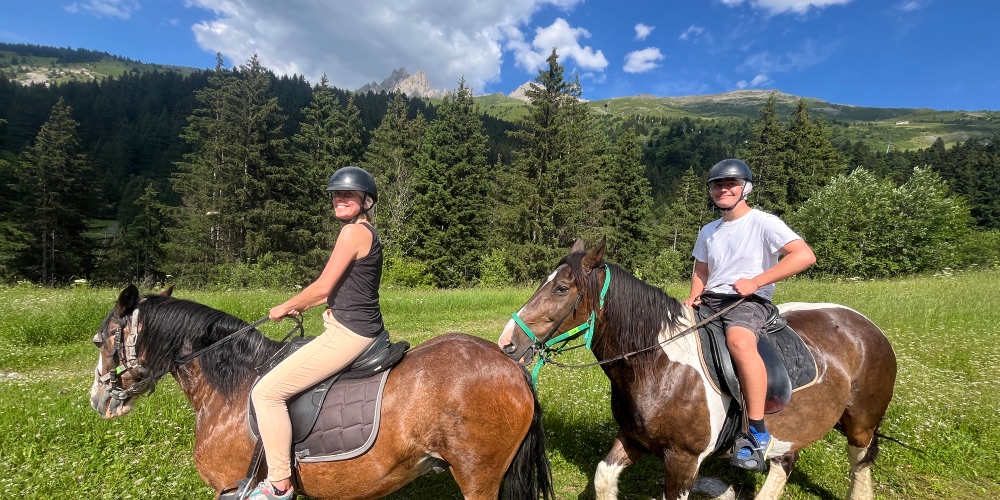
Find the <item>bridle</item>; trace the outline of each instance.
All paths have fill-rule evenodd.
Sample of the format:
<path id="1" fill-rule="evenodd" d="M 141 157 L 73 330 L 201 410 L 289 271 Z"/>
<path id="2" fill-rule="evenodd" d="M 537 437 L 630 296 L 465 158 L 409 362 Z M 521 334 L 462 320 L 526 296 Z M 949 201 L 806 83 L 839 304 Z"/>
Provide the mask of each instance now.
<path id="1" fill-rule="evenodd" d="M 138 396 L 149 395 L 154 392 L 156 383 L 169 372 L 218 347 L 239 335 L 254 329 L 271 318 L 265 316 L 250 324 L 197 351 L 175 360 L 170 368 L 149 377 L 150 371 L 139 362 L 136 350 L 139 334 L 139 308 L 135 307 L 131 315 L 119 317 L 117 323 L 118 327 L 112 338 L 112 361 L 115 367 L 107 373 L 101 375 L 99 366 L 95 368 L 95 376 L 112 398 L 122 401 Z M 122 387 L 121 376 L 126 373 L 131 374 L 135 382 L 127 388 Z M 286 337 L 286 339 L 297 329 L 302 331 L 302 322 L 298 317 L 292 316 L 298 323 Z M 94 337 L 95 345 L 102 341 L 100 331 Z M 129 334 L 124 333 L 128 328 Z"/>
<path id="2" fill-rule="evenodd" d="M 150 371 L 139 362 L 136 350 L 136 346 L 138 339 L 138 324 L 139 310 L 137 307 L 131 314 L 118 318 L 117 329 L 111 338 L 112 346 L 112 361 L 115 367 L 106 373 L 101 375 L 99 366 L 95 368 L 95 375 L 111 397 L 121 401 L 125 401 L 136 396 L 152 394 L 155 389 L 155 385 L 162 374 L 155 377 L 148 377 Z M 129 388 L 124 388 L 121 383 L 121 376 L 126 373 L 130 373 L 135 381 Z M 100 331 L 95 336 L 95 345 L 102 340 Z M 130 335 L 125 334 L 127 328 Z"/>
<path id="3" fill-rule="evenodd" d="M 519 355 L 515 353 L 511 357 L 516 360 L 522 359 L 525 354 L 531 352 L 533 357 L 537 354 L 539 359 L 532 371 L 532 384 L 537 386 L 537 377 L 542 366 L 548 363 L 563 368 L 584 368 L 603 365 L 627 359 L 638 354 L 657 349 L 690 333 L 695 332 L 702 326 L 721 316 L 744 301 L 747 297 L 741 297 L 726 307 L 699 321 L 668 339 L 642 349 L 595 362 L 577 365 L 565 365 L 554 360 L 555 356 L 567 351 L 583 347 L 591 350 L 598 310 L 603 309 L 611 278 L 610 266 L 603 264 L 605 271 L 605 281 L 599 296 L 598 307 L 591 311 L 588 321 L 557 336 L 546 341 L 560 326 L 571 313 L 575 311 L 584 296 L 582 290 L 574 303 L 544 336 L 537 337 L 516 312 L 512 314 L 512 319 L 532 341 Z M 567 347 L 568 342 L 584 335 L 585 344 Z"/>
<path id="4" fill-rule="evenodd" d="M 557 336 L 550 338 L 558 329 L 570 314 L 574 313 L 582 300 L 583 291 L 581 291 L 573 304 L 549 330 L 546 334 L 540 337 L 535 335 L 515 311 L 511 316 L 514 321 L 532 341 L 519 355 L 511 355 L 515 359 L 522 359 L 530 350 L 533 358 L 537 353 L 539 359 L 532 371 L 532 383 L 537 385 L 537 377 L 542 366 L 563 352 L 582 347 L 591 348 L 598 311 L 603 309 L 606 296 L 610 287 L 611 277 L 610 267 L 606 264 L 602 264 L 605 270 L 605 281 L 599 296 L 598 306 L 592 310 L 587 321 Z M 567 347 L 570 341 L 577 339 L 582 335 L 586 344 Z"/>

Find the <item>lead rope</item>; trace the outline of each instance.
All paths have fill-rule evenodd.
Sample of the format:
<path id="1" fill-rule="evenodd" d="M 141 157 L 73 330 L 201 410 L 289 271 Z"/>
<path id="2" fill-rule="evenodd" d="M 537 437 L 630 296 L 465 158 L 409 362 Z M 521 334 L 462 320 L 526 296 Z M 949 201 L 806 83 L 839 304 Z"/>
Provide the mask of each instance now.
<path id="1" fill-rule="evenodd" d="M 546 363 L 562 368 L 585 368 L 607 364 L 617 361 L 626 360 L 632 356 L 652 350 L 652 349 L 664 346 L 669 343 L 673 342 L 705 325 L 724 314 L 744 301 L 746 297 L 741 298 L 725 308 L 687 328 L 679 333 L 665 340 L 648 347 L 635 351 L 604 360 L 583 364 L 572 365 L 560 363 L 548 357 Z"/>

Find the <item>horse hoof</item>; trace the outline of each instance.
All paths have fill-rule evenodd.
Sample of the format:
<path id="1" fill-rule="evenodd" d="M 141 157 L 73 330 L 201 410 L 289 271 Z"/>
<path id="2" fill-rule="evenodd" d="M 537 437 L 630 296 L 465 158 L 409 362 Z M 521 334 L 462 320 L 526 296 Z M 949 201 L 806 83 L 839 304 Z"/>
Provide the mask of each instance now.
<path id="1" fill-rule="evenodd" d="M 716 500 L 736 500 L 736 495 L 734 489 L 730 485 L 719 479 L 714 477 L 698 476 L 692 488 L 692 493 L 707 497 Z"/>

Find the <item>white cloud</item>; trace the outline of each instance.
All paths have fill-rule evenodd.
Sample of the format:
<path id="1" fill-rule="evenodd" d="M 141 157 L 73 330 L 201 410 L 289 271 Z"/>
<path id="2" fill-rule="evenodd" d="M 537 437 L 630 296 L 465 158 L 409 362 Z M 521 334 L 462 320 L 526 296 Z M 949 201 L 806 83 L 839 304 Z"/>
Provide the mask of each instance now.
<path id="1" fill-rule="evenodd" d="M 827 59 L 835 49 L 836 43 L 818 47 L 810 40 L 806 40 L 799 48 L 778 54 L 768 51 L 764 51 L 752 54 L 745 59 L 738 69 L 759 74 L 769 74 L 799 72 L 814 66 Z"/>
<path id="2" fill-rule="evenodd" d="M 82 3 L 73 3 L 66 6 L 65 11 L 72 13 L 78 13 L 81 9 L 87 11 L 97 17 L 116 17 L 125 20 L 129 19 L 134 12 L 141 8 L 137 0 L 90 0 Z"/>
<path id="3" fill-rule="evenodd" d="M 678 38 L 685 41 L 692 37 L 696 37 L 702 34 L 705 30 L 703 27 L 695 25 L 690 25 Z"/>
<path id="4" fill-rule="evenodd" d="M 554 47 L 563 64 L 570 60 L 574 61 L 578 68 L 585 71 L 603 71 L 609 64 L 602 51 L 580 45 L 580 38 L 590 38 L 590 32 L 583 28 L 573 28 L 563 18 L 557 18 L 551 26 L 536 28 L 535 37 L 529 44 L 515 34 L 510 34 L 510 41 L 506 47 L 514 52 L 515 59 L 518 65 L 527 70 L 533 70 L 542 66 L 551 53 Z"/>
<path id="5" fill-rule="evenodd" d="M 665 58 L 658 48 L 652 47 L 632 52 L 626 55 L 626 62 L 622 70 L 628 73 L 644 73 L 658 67 L 657 61 L 661 61 Z"/>
<path id="6" fill-rule="evenodd" d="M 910 12 L 923 9 L 927 6 L 927 2 L 915 0 L 905 1 L 898 3 L 894 6 L 895 9 L 902 12 Z"/>
<path id="7" fill-rule="evenodd" d="M 537 69 L 555 46 L 562 61 L 573 60 L 581 69 L 602 71 L 608 64 L 601 51 L 579 45 L 579 40 L 591 36 L 585 29 L 571 27 L 561 18 L 547 28 L 537 28 L 534 39 L 526 41 L 522 31 L 540 7 L 549 6 L 565 10 L 571 9 L 584 0 L 510 0 L 503 2 L 488 0 L 413 0 L 393 3 L 352 1 L 318 2 L 311 0 L 239 0 L 185 0 L 186 5 L 207 9 L 213 18 L 192 26 L 198 44 L 208 52 L 219 52 L 230 61 L 243 63 L 256 53 L 264 66 L 278 74 L 298 74 L 315 83 L 324 72 L 333 86 L 348 89 L 383 80 L 396 68 L 405 67 L 412 73 L 425 71 L 433 88 L 454 88 L 462 77 L 474 92 L 481 91 L 487 83 L 497 81 L 504 56 L 512 53 L 516 64 L 527 69 Z"/>
<path id="8" fill-rule="evenodd" d="M 740 89 L 760 87 L 761 86 L 771 84 L 770 80 L 766 74 L 758 74 L 750 81 L 741 80 L 736 83 L 736 86 Z"/>
<path id="9" fill-rule="evenodd" d="M 752 7 L 767 10 L 770 14 L 774 15 L 792 12 L 798 14 L 806 14 L 811 8 L 822 9 L 832 5 L 846 5 L 854 0 L 745 0 L 720 0 L 725 6 L 734 7 L 747 3 Z"/>
<path id="10" fill-rule="evenodd" d="M 637 23 L 634 28 L 636 33 L 635 40 L 645 40 L 651 33 L 656 27 L 646 25 L 642 23 Z"/>

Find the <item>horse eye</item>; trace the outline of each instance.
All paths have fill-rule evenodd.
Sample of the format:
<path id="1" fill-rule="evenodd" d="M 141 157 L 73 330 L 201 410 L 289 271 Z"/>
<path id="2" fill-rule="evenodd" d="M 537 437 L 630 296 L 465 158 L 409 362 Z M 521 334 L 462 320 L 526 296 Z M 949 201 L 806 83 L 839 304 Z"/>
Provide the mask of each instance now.
<path id="1" fill-rule="evenodd" d="M 93 338 L 92 341 L 97 348 L 101 348 L 103 344 L 103 340 L 102 336 L 100 332 L 97 332 Z"/>
<path id="2" fill-rule="evenodd" d="M 566 294 L 569 290 L 569 286 L 565 284 L 559 283 L 560 284 L 556 284 L 553 290 L 553 293 L 561 295 Z"/>

